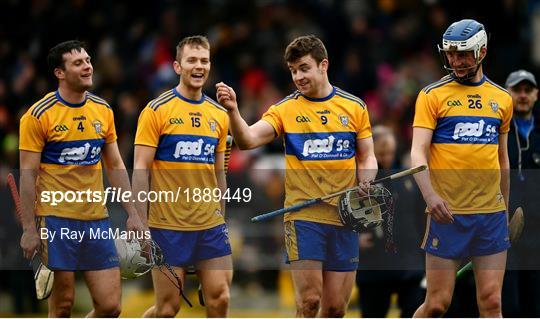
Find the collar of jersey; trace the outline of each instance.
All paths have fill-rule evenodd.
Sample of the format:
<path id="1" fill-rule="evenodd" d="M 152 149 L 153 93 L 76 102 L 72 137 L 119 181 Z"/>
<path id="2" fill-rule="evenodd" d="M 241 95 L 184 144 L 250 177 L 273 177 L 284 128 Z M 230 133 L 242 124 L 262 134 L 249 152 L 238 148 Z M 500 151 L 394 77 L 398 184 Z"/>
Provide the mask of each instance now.
<path id="1" fill-rule="evenodd" d="M 465 81 L 458 81 L 456 77 L 454 76 L 452 76 L 457 83 L 467 86 L 479 86 L 483 84 L 486 80 L 486 76 L 484 74 L 482 78 L 479 82 Z"/>
<path id="2" fill-rule="evenodd" d="M 177 88 L 173 88 L 173 91 L 176 96 L 182 100 L 189 103 L 194 104 L 202 104 L 205 100 L 205 95 L 203 92 L 200 100 L 195 100 L 189 99 L 181 95 L 176 89 Z"/>
<path id="3" fill-rule="evenodd" d="M 70 103 L 64 100 L 60 95 L 59 91 L 57 90 L 55 93 L 56 98 L 63 104 L 69 107 L 74 107 L 76 108 L 84 106 L 86 103 L 87 98 L 85 93 L 85 99 L 83 102 L 74 104 L 75 103 Z"/>
<path id="4" fill-rule="evenodd" d="M 302 94 L 301 95 L 306 99 L 313 102 L 321 102 L 326 101 L 330 99 L 334 96 L 336 92 L 336 88 L 334 86 L 332 90 L 332 91 L 328 96 L 320 98 L 314 98 L 306 96 Z"/>

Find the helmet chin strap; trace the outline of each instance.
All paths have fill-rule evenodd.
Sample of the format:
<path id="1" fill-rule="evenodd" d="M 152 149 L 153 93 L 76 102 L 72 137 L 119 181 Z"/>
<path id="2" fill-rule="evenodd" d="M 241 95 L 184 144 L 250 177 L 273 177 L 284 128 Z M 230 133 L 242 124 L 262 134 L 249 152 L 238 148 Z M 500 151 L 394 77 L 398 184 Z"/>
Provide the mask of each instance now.
<path id="1" fill-rule="evenodd" d="M 468 72 L 465 76 L 459 77 L 456 75 L 455 70 L 452 70 L 451 73 L 452 78 L 454 78 L 457 82 L 461 83 L 465 83 L 469 81 L 475 77 L 479 70 L 481 65 L 481 63 L 480 63 L 475 66 L 477 67 L 471 67 L 471 69 L 474 68 L 474 71 L 470 72 Z"/>
<path id="2" fill-rule="evenodd" d="M 477 74 L 483 61 L 484 57 L 483 56 L 480 60 L 480 57 L 476 63 L 476 66 L 471 67 L 462 69 L 474 69 L 474 71 L 468 72 L 465 76 L 461 77 L 458 77 L 455 72 L 455 69 L 449 68 L 447 68 L 447 69 L 452 77 L 453 78 L 458 82 L 461 83 L 465 83 L 469 81 L 474 78 Z"/>

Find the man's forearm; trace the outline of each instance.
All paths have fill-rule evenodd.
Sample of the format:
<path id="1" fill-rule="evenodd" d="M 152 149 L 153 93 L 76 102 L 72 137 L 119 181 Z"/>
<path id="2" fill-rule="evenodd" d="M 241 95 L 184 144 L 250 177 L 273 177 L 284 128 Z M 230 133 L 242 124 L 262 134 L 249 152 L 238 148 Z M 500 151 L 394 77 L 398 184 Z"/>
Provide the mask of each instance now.
<path id="1" fill-rule="evenodd" d="M 501 192 L 505 202 L 506 210 L 508 213 L 509 209 L 509 202 L 510 184 L 510 180 L 509 163 L 504 161 L 502 161 L 501 170 L 501 174 L 500 179 L 501 177 L 500 186 Z"/>
<path id="2" fill-rule="evenodd" d="M 142 198 L 145 200 L 140 200 L 138 194 L 144 193 L 148 193 L 149 187 L 149 169 L 134 169 L 133 174 L 133 195 L 135 198 L 135 207 L 138 214 L 143 224 L 147 225 L 148 215 L 148 205 L 146 197 Z"/>
<path id="3" fill-rule="evenodd" d="M 225 216 L 226 206 L 226 202 L 224 198 L 223 194 L 225 194 L 227 187 L 226 176 L 224 171 L 218 171 L 216 175 L 218 186 L 221 192 L 222 196 L 222 198 L 220 202 L 221 206 L 221 210 L 224 217 Z"/>
<path id="4" fill-rule="evenodd" d="M 235 142 L 240 149 L 247 149 L 251 148 L 250 143 L 252 140 L 249 130 L 249 126 L 242 117 L 238 109 L 235 110 L 228 113 L 230 121 L 230 129 L 233 135 Z"/>
<path id="5" fill-rule="evenodd" d="M 24 231 L 34 229 L 36 229 L 35 217 L 35 213 L 36 189 L 36 179 L 37 173 L 29 170 L 21 170 L 20 184 L 21 192 L 21 200 L 22 210 L 21 223 Z"/>
<path id="6" fill-rule="evenodd" d="M 129 177 L 126 170 L 123 166 L 119 168 L 107 169 L 107 176 L 112 187 L 113 187 L 124 192 L 130 191 L 132 195 L 127 201 L 123 200 L 121 201 L 122 206 L 129 216 L 134 216 L 137 212 L 133 203 L 133 198 L 134 194 L 132 191 L 131 186 L 129 182 Z"/>
<path id="7" fill-rule="evenodd" d="M 358 168 L 357 170 L 358 182 L 373 181 L 376 177 L 378 168 L 377 161 L 375 157 L 376 156 L 367 156 L 367 157 L 358 161 Z"/>

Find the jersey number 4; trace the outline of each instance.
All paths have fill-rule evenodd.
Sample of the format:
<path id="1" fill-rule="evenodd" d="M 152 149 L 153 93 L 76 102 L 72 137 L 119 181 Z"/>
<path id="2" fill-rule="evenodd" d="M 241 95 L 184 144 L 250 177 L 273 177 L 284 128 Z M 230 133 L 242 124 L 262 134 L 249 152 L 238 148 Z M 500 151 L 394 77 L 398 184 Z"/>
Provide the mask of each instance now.
<path id="1" fill-rule="evenodd" d="M 80 132 L 84 132 L 84 128 L 85 129 L 82 122 L 79 122 L 78 127 L 77 125 L 77 130 L 82 131 Z"/>

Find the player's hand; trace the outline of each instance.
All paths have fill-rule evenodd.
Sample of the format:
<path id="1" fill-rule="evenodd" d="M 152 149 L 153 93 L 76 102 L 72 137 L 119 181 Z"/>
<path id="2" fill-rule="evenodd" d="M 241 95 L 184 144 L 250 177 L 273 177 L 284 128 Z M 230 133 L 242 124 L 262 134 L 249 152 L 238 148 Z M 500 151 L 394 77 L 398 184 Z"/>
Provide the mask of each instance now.
<path id="1" fill-rule="evenodd" d="M 148 227 L 143 224 L 137 214 L 132 214 L 134 215 L 129 216 L 126 222 L 126 229 L 129 231 L 133 231 L 137 233 L 137 238 L 144 238 L 144 231 L 148 231 Z"/>
<path id="2" fill-rule="evenodd" d="M 21 238 L 20 245 L 23 250 L 24 257 L 28 259 L 30 259 L 34 256 L 35 252 L 39 250 L 41 242 L 40 243 L 40 238 L 36 229 L 32 228 L 31 229 L 25 230 Z"/>
<path id="3" fill-rule="evenodd" d="M 362 196 L 368 196 L 370 187 L 371 187 L 371 181 L 367 180 L 365 181 L 361 181 L 358 186 L 359 186 L 358 193 Z"/>
<path id="4" fill-rule="evenodd" d="M 432 195 L 426 197 L 425 200 L 427 205 L 428 211 L 436 222 L 447 224 L 449 223 L 453 223 L 454 220 L 452 212 L 450 211 L 449 204 L 437 194 L 433 193 Z"/>
<path id="5" fill-rule="evenodd" d="M 373 234 L 370 232 L 365 232 L 359 234 L 359 245 L 360 249 L 364 249 L 366 250 L 372 248 L 374 245 L 373 238 Z"/>
<path id="6" fill-rule="evenodd" d="M 238 106 L 236 98 L 236 94 L 234 90 L 233 89 L 222 82 L 220 82 L 216 84 L 216 97 L 218 102 L 229 111 L 233 111 L 238 109 Z"/>

